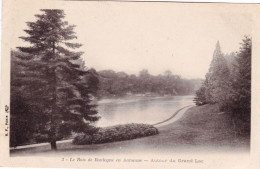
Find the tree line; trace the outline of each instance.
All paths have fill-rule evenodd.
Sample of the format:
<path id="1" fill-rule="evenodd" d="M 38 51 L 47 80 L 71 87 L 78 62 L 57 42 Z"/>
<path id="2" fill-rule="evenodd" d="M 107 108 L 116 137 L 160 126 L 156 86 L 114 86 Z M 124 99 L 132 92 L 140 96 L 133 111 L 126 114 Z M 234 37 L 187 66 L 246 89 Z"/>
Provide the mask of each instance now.
<path id="1" fill-rule="evenodd" d="M 223 54 L 221 50 L 219 42 L 217 43 L 209 69 L 207 74 L 206 74 L 204 82 L 196 93 L 195 101 L 196 105 L 213 104 L 218 104 L 221 111 L 228 113 L 232 119 L 233 126 L 236 134 L 250 135 L 251 108 L 251 50 L 252 46 L 251 37 L 245 36 L 241 44 L 240 50 L 236 52 L 232 52 L 231 54 Z"/>
<path id="2" fill-rule="evenodd" d="M 168 70 L 163 73 L 163 75 L 157 75 L 157 76 L 149 74 L 148 70 L 144 69 L 139 72 L 137 76 L 133 74 L 129 75 L 124 72 L 116 72 L 112 70 L 104 70 L 98 72 L 99 76 L 99 89 L 98 93 L 99 97 L 115 95 L 116 96 L 120 96 L 128 94 L 141 94 L 162 95 L 182 95 L 193 94 L 201 83 L 203 81 L 200 79 L 192 79 L 190 80 L 184 79 L 177 75 L 172 74 L 172 72 Z"/>

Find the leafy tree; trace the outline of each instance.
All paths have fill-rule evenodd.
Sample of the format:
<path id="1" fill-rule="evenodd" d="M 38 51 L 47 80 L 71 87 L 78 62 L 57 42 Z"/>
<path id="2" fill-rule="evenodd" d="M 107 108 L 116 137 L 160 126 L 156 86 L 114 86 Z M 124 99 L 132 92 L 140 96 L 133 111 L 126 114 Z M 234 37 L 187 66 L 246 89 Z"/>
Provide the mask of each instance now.
<path id="1" fill-rule="evenodd" d="M 172 72 L 170 70 L 166 70 L 164 73 L 164 77 L 165 76 L 169 78 L 171 75 L 172 77 Z"/>
<path id="2" fill-rule="evenodd" d="M 202 84 L 202 86 L 196 91 L 196 95 L 194 99 L 195 104 L 198 106 L 202 105 L 207 104 L 207 101 L 205 96 L 205 92 L 206 88 L 204 84 Z"/>
<path id="3" fill-rule="evenodd" d="M 65 16 L 63 10 L 55 10 L 43 9 L 43 14 L 35 15 L 38 21 L 34 22 L 27 22 L 29 29 L 25 30 L 28 36 L 20 38 L 32 45 L 28 47 L 17 47 L 22 52 L 27 55 L 18 55 L 19 62 L 18 64 L 22 69 L 13 80 L 20 83 L 23 90 L 22 100 L 28 105 L 31 113 L 30 116 L 35 122 L 35 131 L 36 139 L 43 141 L 47 141 L 51 143 L 51 148 L 56 150 L 56 141 L 68 136 L 72 131 L 77 132 L 91 132 L 94 130 L 90 123 L 98 120 L 96 105 L 92 104 L 90 96 L 91 89 L 86 79 L 90 73 L 81 67 L 85 67 L 78 63 L 82 52 L 76 52 L 69 50 L 79 48 L 82 44 L 72 43 L 69 41 L 77 38 L 73 30 L 74 26 L 63 20 Z"/>
<path id="4" fill-rule="evenodd" d="M 148 71 L 147 69 L 144 69 L 140 71 L 139 74 L 139 78 L 143 79 L 139 81 L 139 88 L 142 89 L 138 92 L 143 93 L 150 92 L 152 87 L 151 84 L 151 76 Z"/>

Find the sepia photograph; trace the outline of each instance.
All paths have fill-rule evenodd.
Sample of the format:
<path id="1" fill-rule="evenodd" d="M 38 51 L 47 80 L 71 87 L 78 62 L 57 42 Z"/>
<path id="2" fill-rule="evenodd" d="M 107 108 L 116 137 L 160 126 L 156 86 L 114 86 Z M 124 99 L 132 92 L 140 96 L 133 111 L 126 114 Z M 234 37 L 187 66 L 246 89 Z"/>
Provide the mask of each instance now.
<path id="1" fill-rule="evenodd" d="M 114 165 L 120 168 L 135 166 L 154 168 L 223 168 L 232 166 L 236 168 L 255 168 L 259 164 L 249 167 L 257 153 L 254 128 L 252 102 L 256 103 L 251 96 L 260 91 L 252 87 L 253 74 L 252 67 L 254 58 L 252 48 L 259 51 L 252 41 L 259 42 L 256 23 L 258 5 L 254 4 L 151 2 L 93 1 L 40 1 L 34 4 L 31 0 L 12 1 L 3 4 L 4 13 L 3 38 L 3 59 L 7 64 L 2 68 L 9 71 L 2 77 L 2 81 L 6 78 L 3 87 L 8 86 L 2 94 L 1 107 L 5 114 L 1 116 L 1 142 L 5 153 L 0 154 L 6 159 L 4 166 L 51 167 L 97 167 Z"/>

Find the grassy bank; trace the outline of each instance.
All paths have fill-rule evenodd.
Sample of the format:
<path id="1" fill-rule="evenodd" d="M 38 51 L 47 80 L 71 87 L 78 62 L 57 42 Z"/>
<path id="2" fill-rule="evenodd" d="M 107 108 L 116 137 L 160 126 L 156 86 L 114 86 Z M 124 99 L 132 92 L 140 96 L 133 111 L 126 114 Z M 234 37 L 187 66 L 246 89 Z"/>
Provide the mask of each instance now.
<path id="1" fill-rule="evenodd" d="M 221 151 L 221 152 L 242 151 L 249 151 L 249 144 L 250 140 L 249 137 L 235 137 L 233 126 L 228 114 L 220 112 L 217 105 L 205 105 L 197 107 L 193 107 L 187 110 L 183 117 L 179 120 L 173 123 L 164 126 L 158 127 L 159 135 L 157 135 L 131 140 L 95 145 L 74 145 L 71 143 L 63 143 L 58 145 L 58 152 L 51 152 L 49 147 L 42 149 L 31 149 L 30 151 L 22 150 L 18 150 L 12 155 L 19 155 L 19 153 L 29 154 L 42 152 L 47 153 L 59 154 L 63 155 L 72 153 L 74 154 L 78 154 L 113 153 L 113 152 L 120 153 L 126 153 L 138 151 L 153 151 L 165 153 L 192 152 L 192 153 L 202 151 L 216 152 Z"/>
<path id="2" fill-rule="evenodd" d="M 166 140 L 175 140 L 174 142 L 177 144 L 205 145 L 212 146 L 221 146 L 244 147 L 249 147 L 249 137 L 239 137 L 235 135 L 234 128 L 232 124 L 232 120 L 227 113 L 220 112 L 217 105 L 206 105 L 202 106 L 198 106 L 190 108 L 180 120 L 176 122 L 160 128 L 159 129 L 162 138 Z"/>

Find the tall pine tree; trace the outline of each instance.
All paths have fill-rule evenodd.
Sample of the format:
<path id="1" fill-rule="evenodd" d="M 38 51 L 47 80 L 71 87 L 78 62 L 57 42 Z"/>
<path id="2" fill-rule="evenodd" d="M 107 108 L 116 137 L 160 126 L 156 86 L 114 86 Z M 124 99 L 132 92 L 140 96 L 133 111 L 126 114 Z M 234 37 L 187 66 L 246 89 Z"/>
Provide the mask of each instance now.
<path id="1" fill-rule="evenodd" d="M 208 81 L 206 89 L 206 97 L 208 102 L 211 103 L 216 103 L 223 102 L 221 101 L 225 99 L 223 97 L 225 94 L 227 86 L 228 88 L 229 76 L 229 69 L 226 61 L 220 47 L 219 42 L 217 42 L 215 51 L 214 52 L 212 61 L 210 66 L 209 71 L 206 78 L 207 78 Z"/>
<path id="2" fill-rule="evenodd" d="M 19 78 L 18 73 L 25 70 L 23 68 L 18 65 L 19 61 L 19 59 L 15 56 L 23 54 L 15 51 L 11 51 L 11 86 L 10 84 L 11 90 L 11 104 L 10 109 L 11 107 L 10 128 L 11 128 L 10 133 L 10 145 L 11 147 L 15 147 L 21 144 L 29 143 L 30 141 L 33 137 L 35 125 L 36 125 L 34 119 L 33 121 L 32 113 L 28 106 L 29 106 L 24 100 L 23 98 L 24 92 L 22 83 L 18 80 L 17 81 L 18 76 Z"/>
<path id="3" fill-rule="evenodd" d="M 214 51 L 213 58 L 211 62 L 209 70 L 205 77 L 205 80 L 203 84 L 199 90 L 197 91 L 195 100 L 194 100 L 197 105 L 202 105 L 208 103 L 212 104 L 217 103 L 224 104 L 226 100 L 227 99 L 225 94 L 228 90 L 229 84 L 230 86 L 229 75 L 229 69 L 225 58 L 221 50 L 219 42 L 217 42 L 216 47 Z"/>
<path id="4" fill-rule="evenodd" d="M 21 70 L 13 81 L 19 82 L 20 86 L 23 90 L 23 94 L 22 98 L 27 105 L 35 122 L 35 132 L 42 139 L 51 143 L 51 148 L 56 150 L 56 141 L 70 135 L 72 131 L 77 132 L 93 132 L 93 128 L 90 123 L 97 121 L 99 117 L 97 116 L 96 105 L 92 104 L 90 96 L 91 90 L 85 76 L 89 76 L 89 72 L 82 68 L 78 61 L 83 53 L 69 50 L 79 48 L 82 44 L 72 43 L 69 41 L 77 38 L 73 30 L 74 26 L 63 20 L 65 16 L 63 10 L 46 10 L 44 9 L 40 15 L 35 15 L 38 21 L 34 22 L 27 22 L 29 29 L 25 30 L 28 35 L 28 37 L 19 37 L 32 45 L 28 47 L 17 47 L 22 52 L 27 55 L 18 55 L 19 63 Z"/>
<path id="5" fill-rule="evenodd" d="M 251 52 L 252 44 L 251 37 L 247 36 L 246 35 L 241 44 L 240 50 L 237 54 L 236 61 L 234 65 L 234 75 L 232 79 L 232 89 L 230 93 L 232 97 L 229 103 L 229 110 L 231 111 L 232 115 L 232 116 L 235 120 L 237 124 L 237 128 L 239 128 L 240 132 L 244 134 L 250 134 L 251 114 Z"/>

